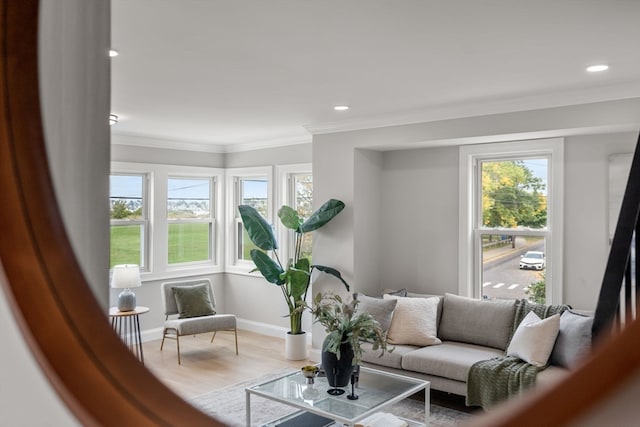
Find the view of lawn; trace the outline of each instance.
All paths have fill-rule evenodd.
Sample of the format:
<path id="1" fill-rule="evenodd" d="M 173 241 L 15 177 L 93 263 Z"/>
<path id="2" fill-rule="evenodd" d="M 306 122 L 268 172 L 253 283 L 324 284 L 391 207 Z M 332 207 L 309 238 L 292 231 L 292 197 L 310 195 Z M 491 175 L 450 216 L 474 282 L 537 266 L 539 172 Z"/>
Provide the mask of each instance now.
<path id="1" fill-rule="evenodd" d="M 204 261 L 209 259 L 209 223 L 183 223 L 181 224 L 169 224 L 168 260 L 169 264 L 178 263 L 200 261 Z"/>
<path id="2" fill-rule="evenodd" d="M 124 226 L 114 226 L 110 227 L 111 238 L 110 255 L 110 268 L 119 264 L 140 264 L 141 248 L 141 225 L 126 225 Z"/>
<path id="3" fill-rule="evenodd" d="M 169 224 L 168 262 L 171 264 L 176 263 L 200 261 L 209 259 L 209 223 L 183 224 Z M 141 229 L 139 225 L 128 225 L 111 227 L 110 267 L 119 264 L 141 264 Z"/>

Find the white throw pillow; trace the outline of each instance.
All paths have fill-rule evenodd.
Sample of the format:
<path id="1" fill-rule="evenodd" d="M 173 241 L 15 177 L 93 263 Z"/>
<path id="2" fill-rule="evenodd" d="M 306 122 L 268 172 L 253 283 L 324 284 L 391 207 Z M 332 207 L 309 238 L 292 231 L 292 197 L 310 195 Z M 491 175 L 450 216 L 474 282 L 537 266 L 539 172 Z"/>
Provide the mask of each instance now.
<path id="1" fill-rule="evenodd" d="M 560 315 L 558 314 L 542 319 L 531 310 L 525 317 L 517 328 L 507 350 L 507 356 L 514 356 L 519 358 L 526 362 L 539 367 L 545 366 L 553 349 L 559 331 L 560 321 Z"/>
<path id="2" fill-rule="evenodd" d="M 398 345 L 407 344 L 405 345 L 427 346 L 442 343 L 437 337 L 436 321 L 439 298 L 420 298 L 398 297 L 386 294 L 384 294 L 383 299 L 396 299 L 397 303 L 387 335 L 387 341 L 392 344 Z"/>

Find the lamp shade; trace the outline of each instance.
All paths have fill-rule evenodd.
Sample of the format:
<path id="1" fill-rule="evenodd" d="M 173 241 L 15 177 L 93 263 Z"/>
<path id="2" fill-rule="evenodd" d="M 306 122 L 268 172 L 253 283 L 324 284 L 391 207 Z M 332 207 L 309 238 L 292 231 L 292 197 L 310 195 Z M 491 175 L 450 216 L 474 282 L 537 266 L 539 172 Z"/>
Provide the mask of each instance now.
<path id="1" fill-rule="evenodd" d="M 120 265 L 115 265 L 113 268 L 111 283 L 111 288 L 128 288 L 139 287 L 141 286 L 141 282 L 139 266 L 134 264 L 122 264 Z"/>

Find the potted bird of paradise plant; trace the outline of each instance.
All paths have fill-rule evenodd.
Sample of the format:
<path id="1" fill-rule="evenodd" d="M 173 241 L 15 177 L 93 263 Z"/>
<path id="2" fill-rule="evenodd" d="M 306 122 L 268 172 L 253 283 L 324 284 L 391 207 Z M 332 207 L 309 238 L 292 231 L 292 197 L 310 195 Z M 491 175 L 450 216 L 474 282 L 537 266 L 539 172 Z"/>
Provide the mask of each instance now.
<path id="1" fill-rule="evenodd" d="M 312 264 L 310 258 L 302 254 L 302 243 L 304 235 L 312 232 L 324 226 L 342 211 L 345 205 L 342 201 L 330 199 L 307 218 L 301 217 L 295 209 L 285 205 L 279 209 L 278 216 L 282 224 L 294 234 L 294 249 L 291 257 L 283 263 L 278 253 L 278 244 L 272 227 L 262 215 L 254 208 L 248 205 L 242 205 L 238 207 L 245 229 L 251 241 L 258 247 L 250 251 L 250 256 L 256 267 L 253 271 L 259 271 L 268 282 L 278 286 L 281 290 L 289 311 L 290 329 L 286 337 L 285 353 L 288 360 L 300 360 L 307 357 L 306 346 L 306 335 L 302 328 L 302 315 L 306 306 L 305 302 L 311 281 L 313 271 L 317 270 L 330 275 L 342 282 L 348 291 L 349 286 L 338 270 L 327 266 Z M 298 349 L 294 349 L 294 341 L 298 342 Z"/>

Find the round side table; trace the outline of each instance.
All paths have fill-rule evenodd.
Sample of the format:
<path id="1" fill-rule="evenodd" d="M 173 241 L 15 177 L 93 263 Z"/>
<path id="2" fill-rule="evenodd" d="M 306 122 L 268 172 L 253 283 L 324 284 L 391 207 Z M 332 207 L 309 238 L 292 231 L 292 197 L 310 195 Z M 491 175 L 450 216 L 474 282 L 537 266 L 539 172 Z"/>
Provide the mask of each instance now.
<path id="1" fill-rule="evenodd" d="M 109 315 L 112 327 L 122 340 L 131 350 L 141 362 L 144 366 L 144 361 L 139 319 L 139 315 L 149 312 L 149 307 L 137 306 L 134 310 L 128 311 L 119 311 L 117 307 L 111 307 L 109 311 Z"/>

